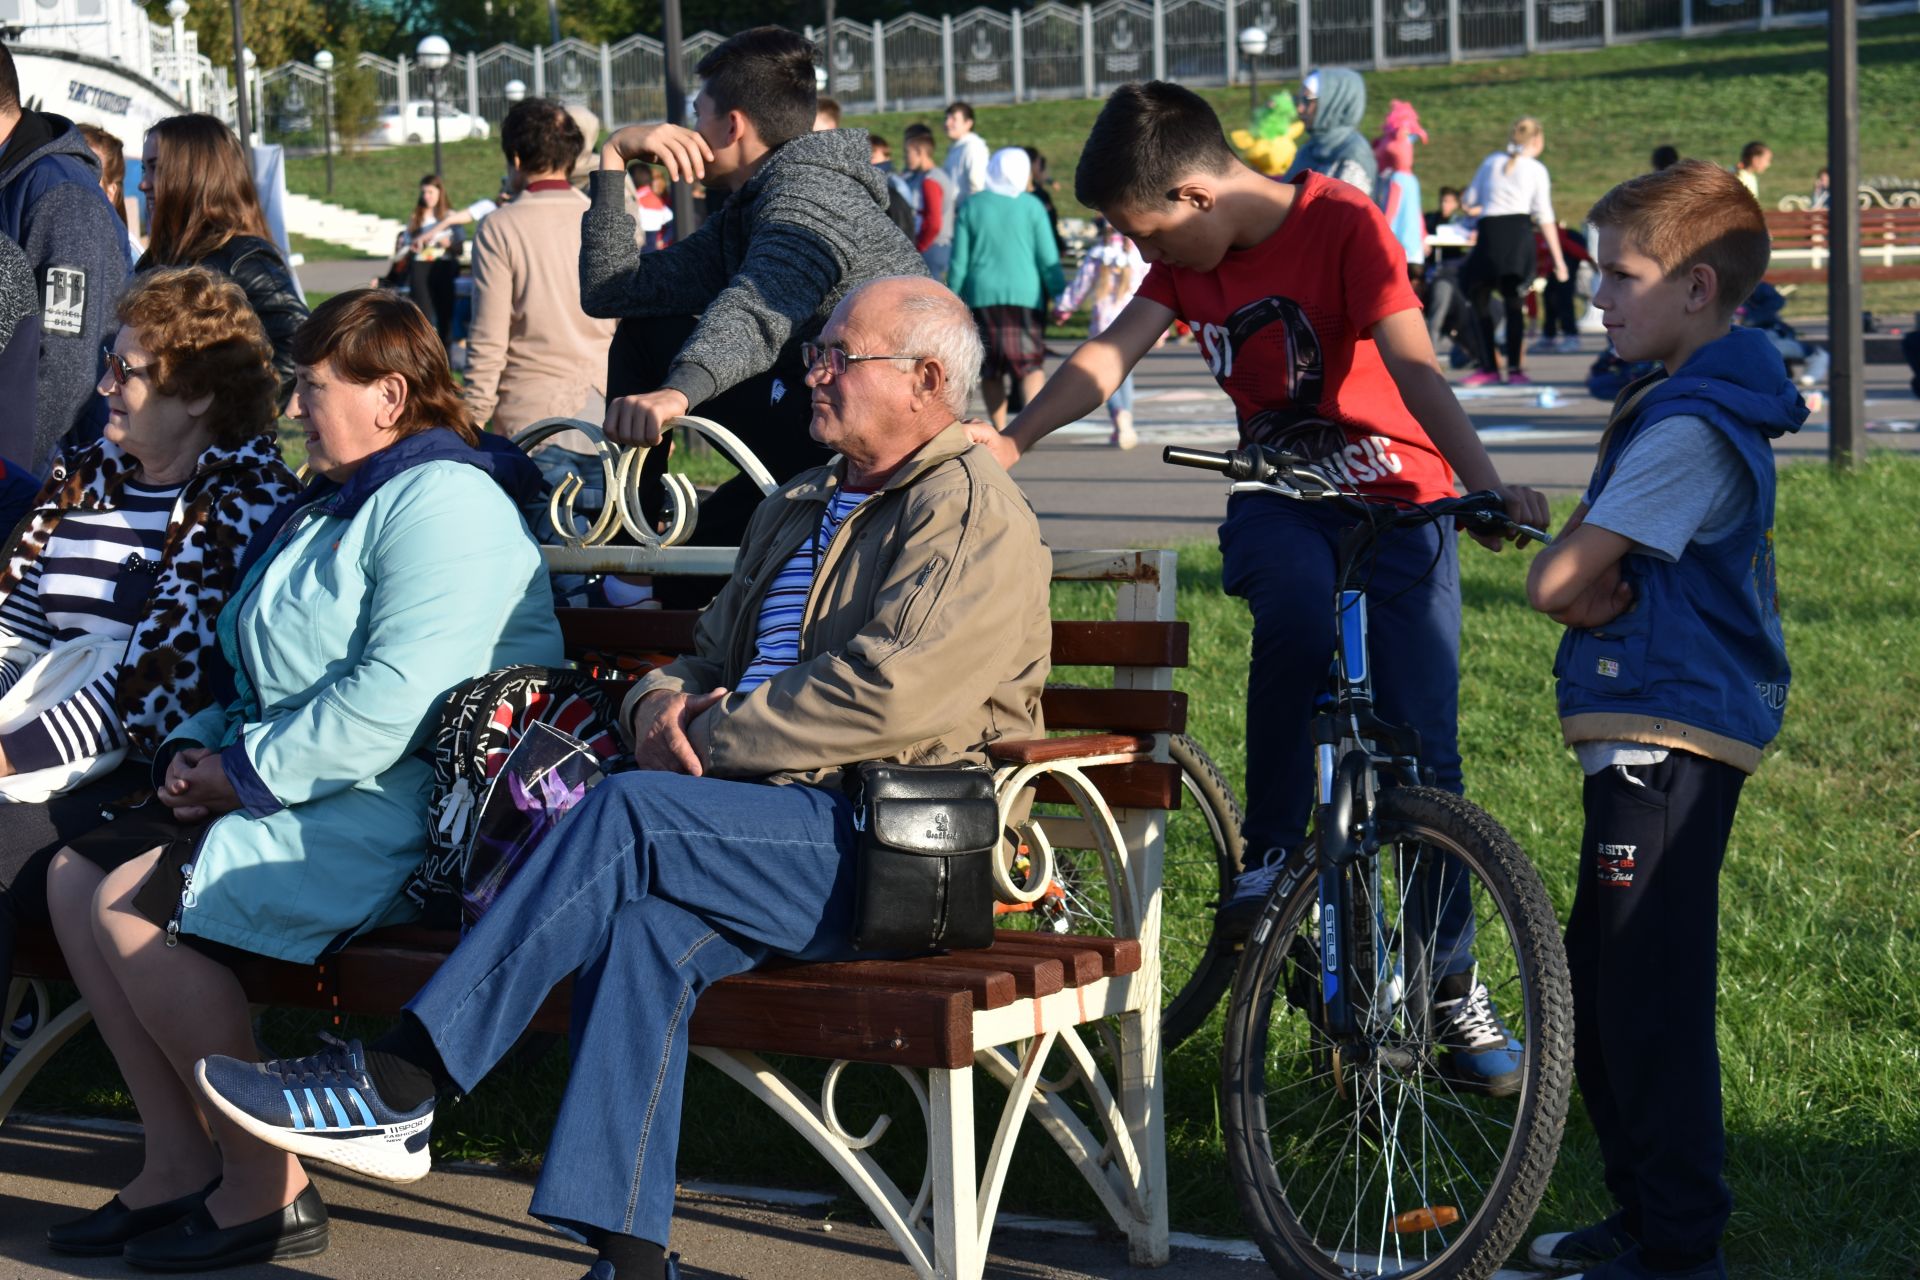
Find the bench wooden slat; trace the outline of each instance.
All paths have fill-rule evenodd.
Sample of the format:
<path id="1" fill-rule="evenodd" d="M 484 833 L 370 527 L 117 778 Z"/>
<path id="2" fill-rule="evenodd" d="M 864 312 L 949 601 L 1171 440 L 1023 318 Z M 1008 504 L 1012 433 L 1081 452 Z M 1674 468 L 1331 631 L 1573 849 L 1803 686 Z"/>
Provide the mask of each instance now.
<path id="1" fill-rule="evenodd" d="M 1092 767 L 1084 771 L 1089 779 L 1111 807 L 1177 810 L 1180 806 L 1183 792 L 1178 765 L 1148 761 L 1138 763 Z M 1050 777 L 1041 777 L 1035 781 L 1033 790 L 1036 800 L 1052 803 L 1072 803 L 1065 789 Z"/>
<path id="2" fill-rule="evenodd" d="M 1062 966 L 1065 985 L 1071 988 L 1085 987 L 1105 976 L 1105 962 L 1098 951 L 1078 945 L 1082 939 L 1072 935 L 1057 935 L 1050 937 L 1016 931 L 999 931 L 989 954 L 1004 961 L 1012 957 L 1042 957 L 1059 962 Z M 1071 943 L 1071 949 L 1061 948 L 1060 943 Z"/>
<path id="3" fill-rule="evenodd" d="M 1088 734 L 1044 739 L 1003 740 L 988 745 L 988 755 L 995 761 L 1022 765 L 1054 762 L 1080 757 L 1123 754 L 1152 751 L 1153 739 L 1132 735 L 1108 734 Z"/>
<path id="4" fill-rule="evenodd" d="M 763 975 L 840 985 L 918 987 L 966 990 L 972 995 L 976 1011 L 1003 1008 L 1020 998 L 1013 973 L 962 964 L 942 964 L 938 957 L 897 961 L 862 961 L 811 963 L 774 963 L 759 970 Z"/>
<path id="5" fill-rule="evenodd" d="M 1141 734 L 1185 732 L 1189 696 L 1181 691 L 1049 687 L 1043 692 L 1042 703 L 1046 726 L 1051 730 L 1081 730 Z"/>
<path id="6" fill-rule="evenodd" d="M 940 959 L 942 964 L 1010 975 L 1014 980 L 1019 998 L 1028 999 L 1050 995 L 1067 988 L 1065 969 L 1061 960 L 1051 955 L 1004 953 L 997 947 L 990 950 L 978 951 L 958 951 L 945 954 Z"/>
<path id="7" fill-rule="evenodd" d="M 726 979 L 710 987 L 696 1004 L 690 1025 L 691 1043 L 704 1046 L 886 1063 L 916 1067 L 958 1069 L 971 1064 L 973 1000 L 967 990 L 850 986 L 834 983 L 802 982 L 784 976 L 754 972 Z"/>
<path id="8" fill-rule="evenodd" d="M 1186 622 L 1056 621 L 1052 625 L 1052 661 L 1054 666 L 1188 666 L 1189 657 L 1189 628 Z"/>
<path id="9" fill-rule="evenodd" d="M 1075 948 L 1093 952 L 1101 957 L 1104 975 L 1109 977 L 1120 976 L 1138 972 L 1141 966 L 1141 950 L 1137 939 L 1074 934 L 1065 936 L 1003 929 L 996 931 L 995 951 L 1008 940 L 1029 941 L 1070 941 Z"/>

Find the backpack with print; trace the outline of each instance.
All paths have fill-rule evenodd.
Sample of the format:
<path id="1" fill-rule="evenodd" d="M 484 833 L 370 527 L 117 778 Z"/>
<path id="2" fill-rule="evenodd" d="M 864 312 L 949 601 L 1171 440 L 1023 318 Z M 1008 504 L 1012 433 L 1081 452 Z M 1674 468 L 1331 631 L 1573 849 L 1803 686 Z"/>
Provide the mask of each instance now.
<path id="1" fill-rule="evenodd" d="M 492 784 L 518 745 L 537 724 L 558 734 L 600 765 L 600 773 L 612 772 L 623 758 L 613 703 L 600 681 L 576 671 L 521 664 L 489 673 L 458 685 L 449 695 L 427 749 L 435 773 L 428 814 L 428 853 L 406 887 L 406 895 L 425 910 L 437 899 L 466 899 L 478 820 Z"/>

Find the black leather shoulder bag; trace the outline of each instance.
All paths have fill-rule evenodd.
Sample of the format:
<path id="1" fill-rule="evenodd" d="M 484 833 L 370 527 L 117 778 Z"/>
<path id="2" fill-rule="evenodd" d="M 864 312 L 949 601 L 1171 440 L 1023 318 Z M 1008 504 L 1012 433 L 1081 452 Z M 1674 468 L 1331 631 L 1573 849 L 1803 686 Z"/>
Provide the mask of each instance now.
<path id="1" fill-rule="evenodd" d="M 920 766 L 868 761 L 849 773 L 848 785 L 859 841 L 853 945 L 859 951 L 913 951 L 986 948 L 992 944 L 995 896 L 991 863 L 1001 836 L 991 771 L 982 766 Z"/>

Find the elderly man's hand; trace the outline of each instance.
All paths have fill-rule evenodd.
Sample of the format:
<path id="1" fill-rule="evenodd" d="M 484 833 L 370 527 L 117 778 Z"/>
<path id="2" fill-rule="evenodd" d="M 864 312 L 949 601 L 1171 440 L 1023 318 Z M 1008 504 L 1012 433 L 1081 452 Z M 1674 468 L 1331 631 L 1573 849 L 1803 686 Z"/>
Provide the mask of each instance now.
<path id="1" fill-rule="evenodd" d="M 680 773 L 698 777 L 704 773 L 704 765 L 686 732 L 693 720 L 726 697 L 729 690 L 720 688 L 692 697 L 680 692 L 657 690 L 644 696 L 635 708 L 632 727 L 635 760 L 639 769 Z"/>
<path id="2" fill-rule="evenodd" d="M 1003 467 L 1010 470 L 1022 455 L 1012 437 L 995 430 L 990 423 L 977 419 L 966 419 L 963 423 L 971 442 L 985 446 Z"/>
<path id="3" fill-rule="evenodd" d="M 671 389 L 660 390 L 617 398 L 608 404 L 603 430 L 608 439 L 619 445 L 652 447 L 658 445 L 669 421 L 688 412 L 689 404 L 686 395 Z"/>
<path id="4" fill-rule="evenodd" d="M 164 781 L 157 794 L 177 821 L 184 823 L 198 822 L 237 810 L 241 806 L 218 752 L 202 747 L 189 747 L 178 752 L 169 763 Z"/>

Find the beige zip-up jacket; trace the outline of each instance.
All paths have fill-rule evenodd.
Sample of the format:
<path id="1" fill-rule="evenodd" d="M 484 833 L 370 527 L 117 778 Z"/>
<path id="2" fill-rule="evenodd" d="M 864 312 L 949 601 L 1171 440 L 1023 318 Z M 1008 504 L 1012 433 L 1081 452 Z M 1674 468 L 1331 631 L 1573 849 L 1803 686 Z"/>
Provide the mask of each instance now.
<path id="1" fill-rule="evenodd" d="M 837 785 L 841 768 L 871 759 L 934 764 L 984 760 L 987 743 L 1044 736 L 1040 698 L 1049 667 L 1051 559 L 1030 504 L 999 464 L 955 423 L 936 436 L 842 524 L 823 555 L 801 619 L 800 661 L 745 695 L 733 693 L 694 722 L 692 736 L 711 776 Z M 695 694 L 733 685 L 754 658 L 761 600 L 780 568 L 818 529 L 827 504 L 844 479 L 843 459 L 802 474 L 761 503 L 748 529 L 734 575 L 700 618 L 694 653 L 647 674 L 628 696 L 620 720 L 627 727 L 638 699 L 659 688 Z"/>

